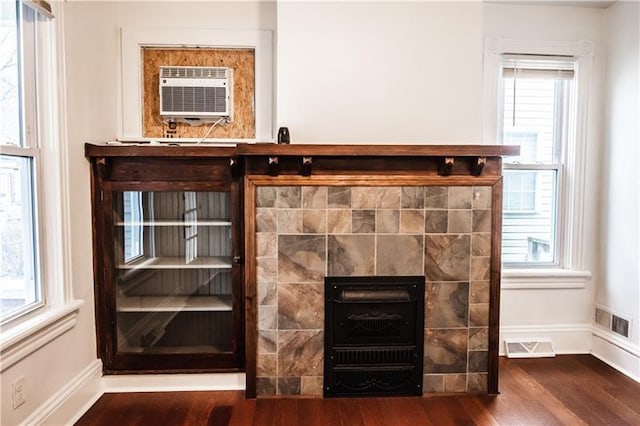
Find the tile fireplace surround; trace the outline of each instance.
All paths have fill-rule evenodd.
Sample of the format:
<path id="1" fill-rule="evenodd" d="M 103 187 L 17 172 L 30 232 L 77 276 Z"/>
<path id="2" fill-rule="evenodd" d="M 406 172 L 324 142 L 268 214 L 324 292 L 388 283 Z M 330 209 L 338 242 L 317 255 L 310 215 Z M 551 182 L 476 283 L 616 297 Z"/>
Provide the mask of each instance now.
<path id="1" fill-rule="evenodd" d="M 442 154 L 437 156 L 421 145 L 411 157 L 391 152 L 385 154 L 385 147 L 377 147 L 375 156 L 358 158 L 358 167 L 349 165 L 327 147 L 321 147 L 319 153 L 309 146 L 271 146 L 271 151 L 256 150 L 247 154 L 245 190 L 246 275 L 247 357 L 247 397 L 292 396 L 321 396 L 323 391 L 324 333 L 324 277 L 329 276 L 378 276 L 425 275 L 424 365 L 423 393 L 497 393 L 497 344 L 500 266 L 501 162 L 499 155 L 513 154 L 514 147 L 474 146 L 461 155 L 454 147 L 440 147 Z M 308 166 L 312 161 L 314 170 L 301 173 L 296 160 Z M 501 152 L 482 156 L 485 148 L 507 148 Z M 279 164 L 280 169 L 263 169 L 268 157 L 268 165 Z M 386 156 L 387 167 L 380 169 L 380 156 Z M 444 152 L 445 148 L 454 149 L 450 157 Z M 481 164 L 479 172 L 472 169 L 477 164 Z"/>

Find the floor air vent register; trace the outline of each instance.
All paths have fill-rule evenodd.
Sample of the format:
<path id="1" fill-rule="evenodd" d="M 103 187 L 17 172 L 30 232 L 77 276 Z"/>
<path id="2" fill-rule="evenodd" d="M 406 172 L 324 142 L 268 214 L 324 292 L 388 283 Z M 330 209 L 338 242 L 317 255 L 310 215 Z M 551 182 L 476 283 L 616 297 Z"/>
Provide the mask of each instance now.
<path id="1" fill-rule="evenodd" d="M 359 396 L 422 395 L 424 323 L 424 277 L 420 276 L 400 277 L 325 277 L 325 342 L 324 397 Z"/>

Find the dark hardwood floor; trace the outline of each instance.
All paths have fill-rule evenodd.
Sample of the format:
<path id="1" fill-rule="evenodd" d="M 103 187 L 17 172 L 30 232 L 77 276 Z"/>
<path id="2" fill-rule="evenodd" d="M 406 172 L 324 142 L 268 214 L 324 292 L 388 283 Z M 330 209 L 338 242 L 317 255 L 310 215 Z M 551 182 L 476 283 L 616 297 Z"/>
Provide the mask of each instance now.
<path id="1" fill-rule="evenodd" d="M 396 426 L 433 425 L 437 426 L 448 425 L 640 425 L 640 384 L 628 378 L 590 355 L 569 355 L 540 359 L 500 359 L 500 395 L 495 397 L 466 395 L 393 398 L 316 399 L 294 398 L 245 400 L 242 392 L 185 392 L 104 394 L 76 424 L 81 425 L 306 425 L 391 425 Z"/>

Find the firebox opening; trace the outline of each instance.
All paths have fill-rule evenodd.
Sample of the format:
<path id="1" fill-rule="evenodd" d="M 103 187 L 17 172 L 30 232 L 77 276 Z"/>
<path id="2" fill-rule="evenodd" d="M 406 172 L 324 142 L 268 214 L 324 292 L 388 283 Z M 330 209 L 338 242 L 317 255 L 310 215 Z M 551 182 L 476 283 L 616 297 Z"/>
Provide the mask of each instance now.
<path id="1" fill-rule="evenodd" d="M 325 277 L 325 336 L 324 397 L 353 396 L 393 396 L 422 395 L 424 324 L 424 276 L 398 276 L 386 277 L 375 276 L 371 277 Z"/>

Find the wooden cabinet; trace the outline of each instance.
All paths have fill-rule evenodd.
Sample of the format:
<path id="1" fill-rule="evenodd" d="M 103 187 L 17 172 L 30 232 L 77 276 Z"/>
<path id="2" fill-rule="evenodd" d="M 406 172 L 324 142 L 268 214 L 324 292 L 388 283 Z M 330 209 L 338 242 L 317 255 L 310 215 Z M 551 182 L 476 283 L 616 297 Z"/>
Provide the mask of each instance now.
<path id="1" fill-rule="evenodd" d="M 242 282 L 242 243 L 241 184 L 235 174 L 234 149 L 226 148 L 157 146 L 98 146 L 87 144 L 86 153 L 92 164 L 92 194 L 94 229 L 94 260 L 98 349 L 106 373 L 231 371 L 244 369 L 244 334 Z"/>

